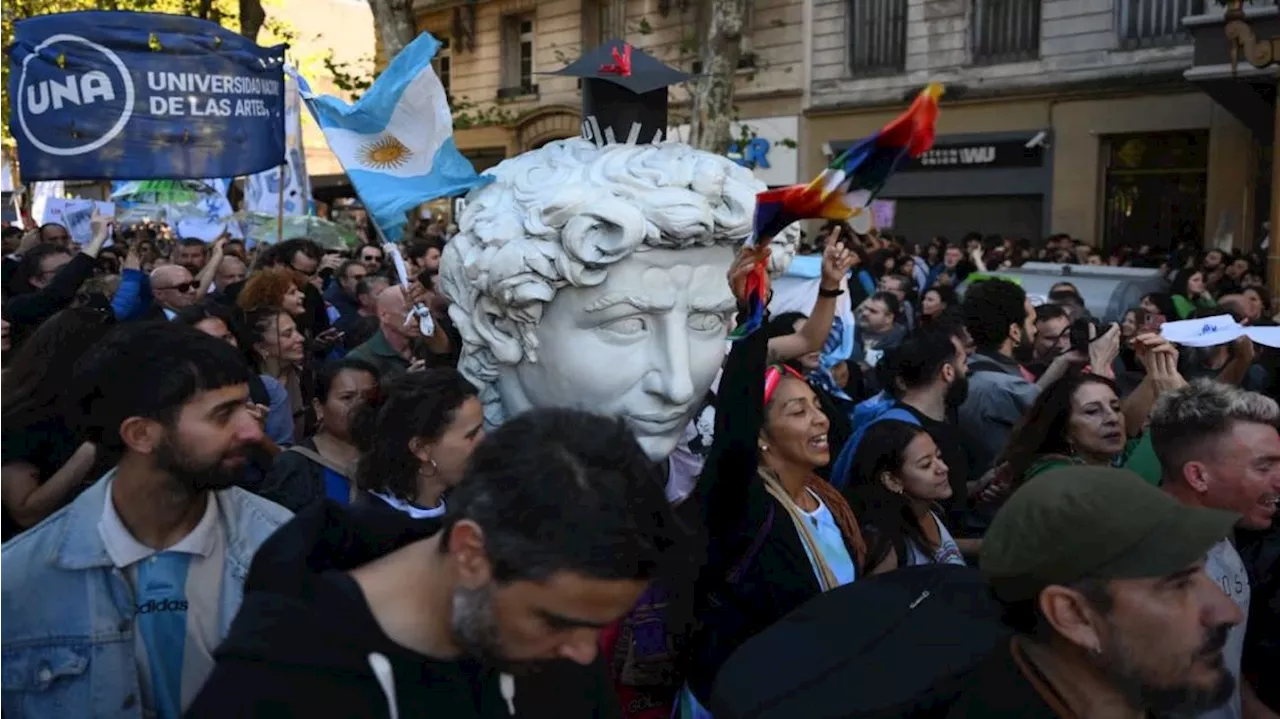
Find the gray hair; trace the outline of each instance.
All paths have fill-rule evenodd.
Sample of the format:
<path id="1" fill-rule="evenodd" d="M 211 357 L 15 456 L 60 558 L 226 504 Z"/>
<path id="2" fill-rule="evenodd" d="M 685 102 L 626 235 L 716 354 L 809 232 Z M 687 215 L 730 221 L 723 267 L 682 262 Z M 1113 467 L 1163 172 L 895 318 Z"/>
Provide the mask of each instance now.
<path id="1" fill-rule="evenodd" d="M 1150 415 L 1150 430 L 1153 447 L 1167 475 L 1176 475 L 1204 444 L 1230 430 L 1232 423 L 1241 422 L 1275 426 L 1280 420 L 1280 407 L 1275 400 L 1262 394 L 1244 390 L 1236 386 L 1208 379 L 1198 379 L 1182 388 L 1162 394 L 1155 403 Z"/>
<path id="2" fill-rule="evenodd" d="M 443 251 L 440 273 L 443 292 L 453 303 L 448 312 L 463 341 L 458 370 L 480 389 L 488 424 L 495 425 L 505 419 L 495 385 L 501 367 L 537 361 L 536 331 L 543 309 L 561 287 L 592 287 L 605 281 L 608 266 L 647 249 L 671 249 L 740 244 L 751 237 L 756 194 L 767 187 L 745 168 L 724 157 L 678 143 L 597 146 L 587 140 L 577 138 L 555 142 L 507 160 L 487 172 L 496 181 L 469 194 L 458 224 L 459 230 Z M 788 266 L 798 243 L 799 230 L 794 225 L 773 239 L 770 270 L 779 273 Z"/>

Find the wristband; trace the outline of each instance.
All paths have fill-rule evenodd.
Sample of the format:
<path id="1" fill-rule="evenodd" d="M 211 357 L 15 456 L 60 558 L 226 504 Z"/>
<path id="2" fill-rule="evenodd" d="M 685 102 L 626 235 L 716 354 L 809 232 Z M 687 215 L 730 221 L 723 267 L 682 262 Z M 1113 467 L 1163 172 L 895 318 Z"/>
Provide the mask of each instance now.
<path id="1" fill-rule="evenodd" d="M 844 293 L 843 289 L 832 289 L 830 290 L 825 288 L 819 287 L 818 294 L 819 297 L 832 298 L 838 297 Z"/>

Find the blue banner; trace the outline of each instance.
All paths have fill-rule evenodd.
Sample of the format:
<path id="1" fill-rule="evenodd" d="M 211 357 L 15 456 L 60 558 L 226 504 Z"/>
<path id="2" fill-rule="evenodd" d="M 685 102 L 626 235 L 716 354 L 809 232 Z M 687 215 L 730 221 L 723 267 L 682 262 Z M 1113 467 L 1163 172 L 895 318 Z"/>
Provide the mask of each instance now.
<path id="1" fill-rule="evenodd" d="M 20 171 L 24 181 L 48 179 L 176 179 L 248 175 L 281 164 L 285 155 L 285 122 L 283 70 L 285 45 L 265 49 L 212 22 L 178 15 L 102 11 L 44 15 L 16 22 L 14 42 L 10 49 L 10 129 L 17 142 Z"/>

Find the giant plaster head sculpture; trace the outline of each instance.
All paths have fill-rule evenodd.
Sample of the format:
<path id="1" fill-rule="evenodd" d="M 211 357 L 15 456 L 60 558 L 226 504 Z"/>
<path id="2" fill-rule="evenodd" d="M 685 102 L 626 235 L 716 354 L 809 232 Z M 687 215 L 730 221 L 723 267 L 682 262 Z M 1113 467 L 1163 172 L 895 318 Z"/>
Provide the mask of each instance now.
<path id="1" fill-rule="evenodd" d="M 441 266 L 444 293 L 454 302 L 449 314 L 464 340 L 459 370 L 479 387 L 490 425 L 531 407 L 571 406 L 625 417 L 652 459 L 668 457 L 722 365 L 736 305 L 724 277 L 737 249 L 751 233 L 756 193 L 766 188 L 750 171 L 725 158 L 680 144 L 600 144 L 577 138 L 555 142 L 508 160 L 489 171 L 496 182 L 470 193 L 457 233 L 445 249 Z M 784 270 L 795 250 L 799 232 L 794 226 L 773 241 L 772 270 Z"/>

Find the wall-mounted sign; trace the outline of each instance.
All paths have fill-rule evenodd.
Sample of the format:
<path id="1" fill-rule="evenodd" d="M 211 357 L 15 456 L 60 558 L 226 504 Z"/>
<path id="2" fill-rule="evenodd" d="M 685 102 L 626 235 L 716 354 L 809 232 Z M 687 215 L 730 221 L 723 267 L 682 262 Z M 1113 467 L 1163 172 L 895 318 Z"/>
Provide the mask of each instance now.
<path id="1" fill-rule="evenodd" d="M 1027 148 L 1028 142 L 1035 136 L 1030 134 L 1024 139 L 991 142 L 958 144 L 947 144 L 945 138 L 940 138 L 933 148 L 917 158 L 908 161 L 898 172 L 949 170 L 957 169 L 1021 168 L 1042 167 L 1044 162 L 1044 145 L 1039 143 Z"/>
<path id="2" fill-rule="evenodd" d="M 730 130 L 736 140 L 729 148 L 727 156 L 739 164 L 750 169 L 757 178 L 770 186 L 781 186 L 799 183 L 799 124 L 797 116 L 780 116 L 753 119 L 732 123 Z M 688 142 L 689 125 L 679 125 L 669 129 L 668 138 L 675 141 Z"/>

